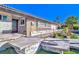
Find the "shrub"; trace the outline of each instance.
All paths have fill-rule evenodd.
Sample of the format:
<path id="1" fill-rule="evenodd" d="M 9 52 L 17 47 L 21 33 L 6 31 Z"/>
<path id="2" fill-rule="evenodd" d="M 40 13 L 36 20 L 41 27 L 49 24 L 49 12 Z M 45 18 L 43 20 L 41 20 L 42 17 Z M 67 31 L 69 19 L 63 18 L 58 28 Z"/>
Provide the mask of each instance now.
<path id="1" fill-rule="evenodd" d="M 74 25 L 73 28 L 74 30 L 78 30 L 79 29 L 79 25 Z"/>
<path id="2" fill-rule="evenodd" d="M 78 36 L 76 34 L 72 34 L 74 35 L 71 35 L 71 39 L 78 39 Z"/>

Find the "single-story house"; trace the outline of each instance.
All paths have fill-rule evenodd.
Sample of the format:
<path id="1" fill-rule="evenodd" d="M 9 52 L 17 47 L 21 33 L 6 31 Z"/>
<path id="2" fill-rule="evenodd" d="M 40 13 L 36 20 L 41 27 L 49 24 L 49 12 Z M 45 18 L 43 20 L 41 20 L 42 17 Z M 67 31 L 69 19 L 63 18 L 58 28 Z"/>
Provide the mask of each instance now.
<path id="1" fill-rule="evenodd" d="M 17 33 L 26 34 L 24 35 L 29 36 L 36 35 L 40 33 L 45 33 L 49 32 L 53 30 L 56 30 L 58 26 L 57 24 L 53 23 L 41 18 L 34 16 L 19 10 L 15 9 L 14 8 L 3 5 L 0 5 L 0 33 Z"/>

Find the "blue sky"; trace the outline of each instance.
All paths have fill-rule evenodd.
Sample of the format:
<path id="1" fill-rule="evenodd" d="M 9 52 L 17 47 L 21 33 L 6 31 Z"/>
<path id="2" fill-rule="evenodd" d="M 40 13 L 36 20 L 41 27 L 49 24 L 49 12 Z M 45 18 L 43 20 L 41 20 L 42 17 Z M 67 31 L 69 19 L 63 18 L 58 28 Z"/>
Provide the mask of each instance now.
<path id="1" fill-rule="evenodd" d="M 36 16 L 46 19 L 50 21 L 51 21 L 55 20 L 57 16 L 60 16 L 61 22 L 61 23 L 65 22 L 66 18 L 69 16 L 75 16 L 79 17 L 79 5 L 75 4 L 7 4 L 8 6 L 13 7 L 17 9 L 21 10 L 27 13 L 29 13 Z"/>

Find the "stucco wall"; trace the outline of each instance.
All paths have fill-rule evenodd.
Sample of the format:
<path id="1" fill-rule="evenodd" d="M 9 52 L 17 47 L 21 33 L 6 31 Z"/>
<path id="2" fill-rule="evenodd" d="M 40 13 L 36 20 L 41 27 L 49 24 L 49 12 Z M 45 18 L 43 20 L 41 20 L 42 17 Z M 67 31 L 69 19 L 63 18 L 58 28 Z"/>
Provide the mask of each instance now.
<path id="1" fill-rule="evenodd" d="M 53 31 L 56 31 L 58 26 L 57 25 L 53 25 L 52 23 L 51 28 Z"/>
<path id="2" fill-rule="evenodd" d="M 31 22 L 37 23 L 35 22 L 37 21 L 38 22 L 38 26 L 37 27 L 35 23 L 35 26 L 32 26 L 31 29 L 31 36 L 34 36 L 42 34 L 50 33 L 51 29 L 51 24 L 47 22 L 46 22 L 36 19 L 37 20 Z"/>
<path id="3" fill-rule="evenodd" d="M 6 33 L 11 32 L 12 28 L 12 22 L 0 22 L 0 33 Z"/>
<path id="4" fill-rule="evenodd" d="M 27 18 L 26 25 L 26 34 L 28 37 L 31 36 L 31 21 L 28 19 Z"/>
<path id="5" fill-rule="evenodd" d="M 12 18 L 10 14 L 2 11 L 0 11 L 1 16 L 2 15 L 4 15 L 8 16 L 8 18 L 7 22 L 3 21 L 0 21 L 0 33 L 4 33 L 11 32 L 12 28 L 12 24 L 11 20 Z"/>

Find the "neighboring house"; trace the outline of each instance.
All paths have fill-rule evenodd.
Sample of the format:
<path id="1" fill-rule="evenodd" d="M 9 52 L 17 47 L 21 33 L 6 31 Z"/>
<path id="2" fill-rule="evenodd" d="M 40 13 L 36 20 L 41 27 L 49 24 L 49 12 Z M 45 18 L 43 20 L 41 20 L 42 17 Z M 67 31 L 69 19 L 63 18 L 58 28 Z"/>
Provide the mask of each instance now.
<path id="1" fill-rule="evenodd" d="M 51 25 L 51 29 L 55 30 L 54 31 L 58 30 L 59 27 L 61 27 L 61 24 L 56 23 L 52 23 Z"/>
<path id="2" fill-rule="evenodd" d="M 33 16 L 24 12 L 18 10 L 7 6 L 1 5 L 0 6 L 0 33 L 18 33 L 25 34 L 27 36 L 39 35 L 39 33 L 44 34 L 42 33 L 47 33 L 52 31 L 52 29 L 55 30 L 57 29 L 58 25 L 56 24 L 43 19 L 35 16 Z"/>

